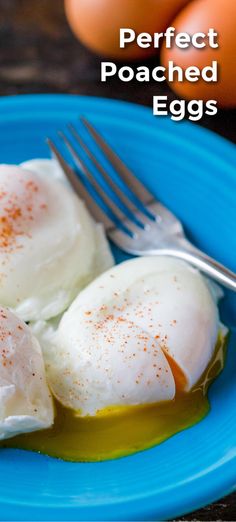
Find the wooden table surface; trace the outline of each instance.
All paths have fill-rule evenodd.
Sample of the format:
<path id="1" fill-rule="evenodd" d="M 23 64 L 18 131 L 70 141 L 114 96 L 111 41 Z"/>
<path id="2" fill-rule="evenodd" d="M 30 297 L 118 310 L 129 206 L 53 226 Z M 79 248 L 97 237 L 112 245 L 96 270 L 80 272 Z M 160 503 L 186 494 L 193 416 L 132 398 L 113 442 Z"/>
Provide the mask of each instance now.
<path id="1" fill-rule="evenodd" d="M 151 83 L 145 86 L 136 82 L 127 84 L 114 80 L 106 84 L 100 82 L 100 59 L 84 48 L 73 36 L 68 27 L 64 16 L 62 0 L 0 0 L 0 95 L 8 95 L 26 93 L 74 93 L 100 96 L 125 100 L 151 106 L 153 94 L 167 94 L 170 99 L 175 97 L 166 84 Z M 184 517 L 179 520 L 190 520 L 213 521 L 219 520 L 236 521 L 236 493 L 211 505 Z M 236 143 L 236 110 L 225 111 L 221 110 L 216 117 L 202 119 L 201 124 L 229 139 Z"/>

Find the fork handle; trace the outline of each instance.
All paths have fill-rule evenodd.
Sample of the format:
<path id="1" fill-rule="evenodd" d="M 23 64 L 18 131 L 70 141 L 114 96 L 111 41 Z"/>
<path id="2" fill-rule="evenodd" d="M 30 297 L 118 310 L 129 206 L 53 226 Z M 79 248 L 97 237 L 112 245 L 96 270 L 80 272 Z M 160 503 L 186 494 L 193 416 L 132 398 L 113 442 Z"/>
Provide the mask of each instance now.
<path id="1" fill-rule="evenodd" d="M 231 290 L 236 291 L 236 274 L 200 250 L 196 248 L 188 241 L 184 239 L 181 239 L 181 244 L 179 244 L 169 248 L 159 249 L 149 252 L 149 255 L 166 255 L 172 257 L 178 258 L 188 262 L 192 265 L 211 278 L 215 280 L 222 285 L 230 289 Z"/>

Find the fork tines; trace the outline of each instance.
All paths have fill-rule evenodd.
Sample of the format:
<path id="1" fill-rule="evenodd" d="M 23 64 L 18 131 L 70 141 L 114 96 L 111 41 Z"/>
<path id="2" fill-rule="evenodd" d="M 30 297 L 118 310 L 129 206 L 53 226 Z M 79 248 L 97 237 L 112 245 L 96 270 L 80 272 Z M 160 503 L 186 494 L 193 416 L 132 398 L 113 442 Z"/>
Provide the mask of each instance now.
<path id="1" fill-rule="evenodd" d="M 48 139 L 48 145 L 60 164 L 69 181 L 78 195 L 85 201 L 91 213 L 97 221 L 103 221 L 108 234 L 117 227 L 127 234 L 132 236 L 136 234 L 138 230 L 148 228 L 150 222 L 156 221 L 156 216 L 152 206 L 155 200 L 152 195 L 134 175 L 88 120 L 83 117 L 81 120 L 87 131 L 117 174 L 118 174 L 119 184 L 112 178 L 107 170 L 82 137 L 74 125 L 69 124 L 67 134 L 59 130 L 58 134 L 66 147 L 73 161 L 73 167 L 64 159 L 63 155 L 52 140 Z M 98 181 L 98 177 L 93 174 L 93 170 L 87 166 L 87 162 L 83 158 L 84 154 L 98 174 L 101 182 Z"/>

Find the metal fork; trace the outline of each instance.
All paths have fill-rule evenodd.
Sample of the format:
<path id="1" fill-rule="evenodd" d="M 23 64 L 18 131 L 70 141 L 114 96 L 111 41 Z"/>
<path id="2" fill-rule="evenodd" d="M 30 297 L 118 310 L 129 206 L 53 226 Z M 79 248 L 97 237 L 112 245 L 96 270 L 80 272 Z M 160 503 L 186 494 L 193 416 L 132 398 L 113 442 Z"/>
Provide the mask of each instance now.
<path id="1" fill-rule="evenodd" d="M 65 159 L 62 150 L 48 137 L 47 142 L 50 148 L 75 191 L 85 202 L 95 220 L 104 224 L 107 235 L 113 242 L 125 252 L 138 256 L 150 255 L 157 256 L 163 255 L 178 258 L 188 262 L 195 267 L 224 286 L 236 291 L 236 274 L 194 246 L 185 236 L 182 224 L 179 219 L 155 198 L 134 175 L 87 119 L 81 117 L 81 121 L 89 133 L 119 176 L 119 182 L 109 175 L 106 169 L 89 147 L 73 125 L 68 125 L 68 133 L 58 132 L 58 133 L 73 161 L 73 166 Z M 88 167 L 81 154 L 81 148 L 91 163 L 96 169 L 103 182 L 102 185 L 93 174 L 92 169 Z"/>

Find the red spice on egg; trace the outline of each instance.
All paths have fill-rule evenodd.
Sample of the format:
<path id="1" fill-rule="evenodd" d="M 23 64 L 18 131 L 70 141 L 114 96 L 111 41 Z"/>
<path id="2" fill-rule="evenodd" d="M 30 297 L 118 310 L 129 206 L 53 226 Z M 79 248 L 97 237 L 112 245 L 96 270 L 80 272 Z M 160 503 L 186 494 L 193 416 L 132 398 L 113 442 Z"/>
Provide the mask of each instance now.
<path id="1" fill-rule="evenodd" d="M 33 180 L 29 180 L 25 181 L 23 178 L 19 178 L 16 182 L 16 192 L 4 190 L 0 192 L 0 199 L 2 202 L 0 213 L 0 248 L 5 254 L 9 254 L 23 247 L 23 245 L 19 243 L 21 237 L 26 237 L 31 238 L 30 230 L 35 214 L 38 209 L 42 210 L 47 208 L 46 202 L 36 200 L 35 195 L 39 190 L 37 183 Z"/>

